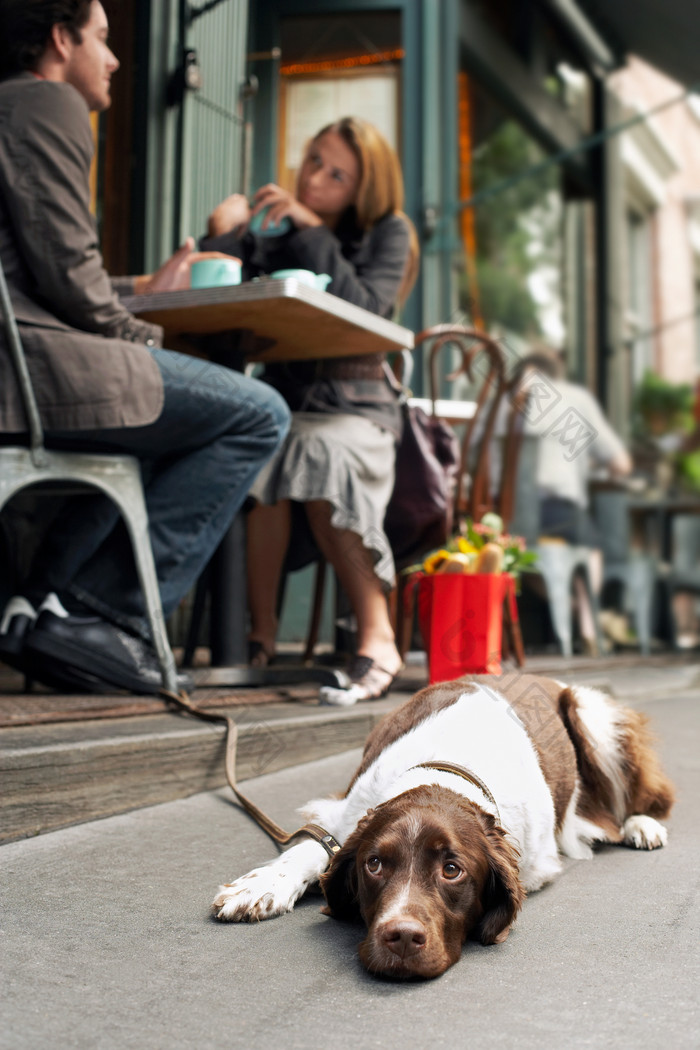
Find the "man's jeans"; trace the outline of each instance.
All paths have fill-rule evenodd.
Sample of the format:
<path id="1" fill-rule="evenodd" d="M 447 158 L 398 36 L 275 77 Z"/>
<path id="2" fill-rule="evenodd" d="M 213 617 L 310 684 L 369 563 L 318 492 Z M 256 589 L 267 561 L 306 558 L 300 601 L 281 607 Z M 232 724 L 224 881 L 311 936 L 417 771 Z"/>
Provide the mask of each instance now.
<path id="1" fill-rule="evenodd" d="M 153 351 L 163 377 L 165 397 L 162 413 L 154 423 L 141 427 L 47 434 L 47 444 L 55 448 L 129 453 L 141 459 L 153 552 L 159 581 L 164 614 L 167 618 L 198 578 L 244 500 L 258 472 L 281 444 L 289 428 L 289 412 L 284 401 L 270 386 L 242 374 L 193 357 L 157 349 Z M 32 568 L 29 591 L 66 589 L 96 612 L 134 632 L 148 636 L 143 601 L 127 533 L 115 504 L 100 495 L 75 499 L 54 524 Z"/>

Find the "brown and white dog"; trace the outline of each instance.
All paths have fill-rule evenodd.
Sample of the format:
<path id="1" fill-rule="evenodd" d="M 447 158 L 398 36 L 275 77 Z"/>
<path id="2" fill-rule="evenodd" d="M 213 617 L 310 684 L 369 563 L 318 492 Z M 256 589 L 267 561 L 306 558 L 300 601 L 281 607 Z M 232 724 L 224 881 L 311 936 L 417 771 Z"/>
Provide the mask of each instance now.
<path id="1" fill-rule="evenodd" d="M 361 764 L 344 797 L 310 802 L 303 810 L 306 819 L 325 828 L 344 846 L 331 860 L 318 842 L 305 839 L 268 864 L 221 888 L 213 906 L 219 920 L 256 921 L 288 912 L 304 891 L 320 878 L 329 914 L 342 919 L 363 918 L 369 931 L 359 950 L 361 961 L 371 972 L 399 977 L 436 977 L 457 961 L 468 935 L 487 945 L 504 941 L 528 891 L 539 889 L 561 870 L 560 854 L 579 859 L 592 857 L 592 842 L 621 843 L 642 850 L 666 845 L 667 832 L 657 819 L 669 815 L 674 792 L 652 749 L 644 715 L 620 706 L 599 691 L 513 673 L 499 677 L 467 678 L 426 688 L 381 721 L 368 738 Z M 426 767 L 425 762 L 465 767 L 469 775 Z"/>

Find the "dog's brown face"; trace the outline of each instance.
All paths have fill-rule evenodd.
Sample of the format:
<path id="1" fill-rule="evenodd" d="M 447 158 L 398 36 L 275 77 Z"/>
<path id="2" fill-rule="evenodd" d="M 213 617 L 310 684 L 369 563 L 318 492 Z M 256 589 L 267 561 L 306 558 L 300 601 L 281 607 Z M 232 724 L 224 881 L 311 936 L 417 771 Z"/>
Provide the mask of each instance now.
<path id="1" fill-rule="evenodd" d="M 441 787 L 429 786 L 412 789 L 369 812 L 337 855 L 321 881 L 331 916 L 350 919 L 360 915 L 368 927 L 368 935 L 359 948 L 360 959 L 370 972 L 402 978 L 439 976 L 460 957 L 462 945 L 470 933 L 486 945 L 504 940 L 524 896 L 518 877 L 517 855 L 492 817 L 454 792 Z"/>

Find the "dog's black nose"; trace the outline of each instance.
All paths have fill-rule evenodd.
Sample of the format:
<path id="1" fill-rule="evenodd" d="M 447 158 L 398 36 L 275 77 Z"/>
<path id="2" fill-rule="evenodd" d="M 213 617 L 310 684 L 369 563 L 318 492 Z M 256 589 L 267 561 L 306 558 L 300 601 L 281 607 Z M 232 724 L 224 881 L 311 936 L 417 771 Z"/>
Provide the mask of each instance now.
<path id="1" fill-rule="evenodd" d="M 388 949 L 402 958 L 419 950 L 425 945 L 427 938 L 425 928 L 421 922 L 412 918 L 401 918 L 389 922 L 382 928 L 381 939 Z"/>

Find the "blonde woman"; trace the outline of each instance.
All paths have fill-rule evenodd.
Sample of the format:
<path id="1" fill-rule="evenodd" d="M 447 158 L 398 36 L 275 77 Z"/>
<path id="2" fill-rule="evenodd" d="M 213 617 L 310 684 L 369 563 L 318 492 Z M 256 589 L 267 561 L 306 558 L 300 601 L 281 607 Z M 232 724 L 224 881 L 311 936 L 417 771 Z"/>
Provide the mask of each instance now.
<path id="1" fill-rule="evenodd" d="M 283 395 L 293 412 L 292 430 L 282 451 L 259 477 L 251 493 L 258 500 L 248 519 L 248 561 L 251 662 L 262 666 L 275 656 L 277 590 L 283 569 L 302 567 L 320 551 L 336 572 L 357 620 L 357 654 L 349 665 L 347 689 L 321 689 L 323 702 L 345 705 L 385 695 L 401 666 L 385 599 L 394 582 L 394 565 L 382 524 L 394 481 L 395 447 L 402 426 L 396 392 L 387 379 L 381 354 L 267 366 L 263 377 Z M 417 271 L 418 251 L 414 228 L 402 212 L 403 182 L 396 154 L 375 127 L 356 118 L 345 118 L 320 130 L 308 145 L 294 194 L 271 183 L 258 190 L 251 210 L 241 194 L 227 198 L 209 218 L 209 237 L 200 246 L 229 252 L 243 259 L 244 279 L 283 268 L 300 267 L 331 276 L 328 292 L 386 317 L 409 293 Z M 257 236 L 247 226 L 258 214 L 265 215 Z M 286 228 L 278 237 L 265 235 Z"/>

